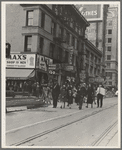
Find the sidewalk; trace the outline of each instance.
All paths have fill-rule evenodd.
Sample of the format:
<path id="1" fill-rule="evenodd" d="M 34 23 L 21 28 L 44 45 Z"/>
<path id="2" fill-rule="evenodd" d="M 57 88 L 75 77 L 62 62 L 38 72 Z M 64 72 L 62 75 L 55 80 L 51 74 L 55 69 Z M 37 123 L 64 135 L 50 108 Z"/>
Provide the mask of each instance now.
<path id="1" fill-rule="evenodd" d="M 40 108 L 45 108 L 49 110 L 49 108 L 52 108 L 53 106 L 53 102 L 51 99 L 51 106 L 49 103 L 48 106 L 44 104 L 46 103 L 43 102 L 43 99 L 31 98 L 32 99 L 25 98 L 27 99 L 19 99 L 8 101 L 6 101 L 7 112 L 20 111 L 21 111 L 33 108 L 33 109 Z M 60 107 L 61 106 L 61 102 L 58 102 L 57 105 L 57 107 Z M 105 97 L 104 101 L 108 100 L 109 99 L 110 99 L 111 98 L 106 98 Z M 118 98 L 114 97 L 112 98 L 111 99 L 116 99 Z M 97 106 L 95 105 L 94 105 L 95 107 Z M 84 105 L 86 104 L 85 102 Z M 65 107 L 68 108 L 67 106 Z M 67 103 L 65 104 L 67 105 Z"/>

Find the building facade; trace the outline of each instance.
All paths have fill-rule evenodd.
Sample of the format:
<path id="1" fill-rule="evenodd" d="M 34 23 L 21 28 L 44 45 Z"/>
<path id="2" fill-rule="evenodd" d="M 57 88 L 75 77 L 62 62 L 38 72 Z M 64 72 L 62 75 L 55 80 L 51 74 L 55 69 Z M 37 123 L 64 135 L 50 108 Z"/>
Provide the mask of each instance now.
<path id="1" fill-rule="evenodd" d="M 100 62 L 100 76 L 104 78 L 105 78 L 105 49 L 106 51 L 105 42 L 105 37 L 106 27 L 107 17 L 108 5 L 94 4 L 89 5 L 85 4 L 81 5 L 76 5 L 78 9 L 85 18 L 86 16 L 86 18 L 90 24 L 90 26 L 86 29 L 85 33 L 88 40 L 96 47 L 102 52 L 102 58 Z"/>
<path id="2" fill-rule="evenodd" d="M 87 20 L 82 16 L 74 5 L 57 5 L 23 4 L 6 4 L 6 38 L 7 42 L 11 44 L 11 51 L 12 51 L 10 59 L 7 59 L 7 79 L 14 78 L 14 75 L 12 78 L 12 71 L 17 72 L 16 68 L 23 69 L 22 73 L 26 70 L 31 69 L 31 71 L 27 73 L 29 78 L 29 76 L 34 76 L 38 82 L 42 83 L 54 78 L 58 79 L 59 84 L 61 84 L 68 78 L 74 78 L 79 81 L 80 76 L 85 69 L 86 72 L 86 65 L 88 65 L 88 60 L 86 63 L 86 51 L 94 54 L 92 58 L 89 54 L 89 59 L 95 59 L 99 61 L 101 58 L 101 52 L 93 45 L 89 41 L 85 39 L 85 31 L 89 24 Z M 99 69 L 97 67 L 95 72 L 92 68 L 93 75 L 99 73 Z M 89 70 L 91 66 L 87 66 L 87 70 Z M 16 70 L 11 70 L 14 68 Z"/>
<path id="3" fill-rule="evenodd" d="M 106 57 L 105 61 L 106 65 L 106 71 L 105 69 L 107 79 L 106 82 L 107 80 L 107 85 L 110 86 L 117 87 L 118 85 L 118 7 L 116 6 L 111 6 L 110 4 L 108 11 L 107 20 L 106 37 Z"/>

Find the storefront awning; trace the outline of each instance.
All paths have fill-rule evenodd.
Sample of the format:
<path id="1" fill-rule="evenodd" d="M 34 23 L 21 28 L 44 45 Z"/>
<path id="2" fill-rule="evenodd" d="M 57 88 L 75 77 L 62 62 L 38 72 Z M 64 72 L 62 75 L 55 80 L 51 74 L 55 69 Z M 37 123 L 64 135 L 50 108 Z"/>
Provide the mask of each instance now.
<path id="1" fill-rule="evenodd" d="M 7 79 L 20 80 L 26 80 L 31 78 L 35 76 L 35 71 L 32 69 L 6 69 L 6 77 Z"/>

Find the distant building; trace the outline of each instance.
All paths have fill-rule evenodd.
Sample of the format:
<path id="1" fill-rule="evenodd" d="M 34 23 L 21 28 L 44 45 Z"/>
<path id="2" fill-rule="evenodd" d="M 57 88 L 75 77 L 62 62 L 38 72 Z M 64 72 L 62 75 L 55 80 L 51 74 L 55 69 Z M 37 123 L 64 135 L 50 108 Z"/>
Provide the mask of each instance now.
<path id="1" fill-rule="evenodd" d="M 108 10 L 107 20 L 106 35 L 106 54 L 105 52 L 106 57 L 105 61 L 106 65 L 106 70 L 105 68 L 106 76 L 107 85 L 111 87 L 112 86 L 117 87 L 118 85 L 118 6 L 112 5 L 111 7 L 111 4 Z"/>

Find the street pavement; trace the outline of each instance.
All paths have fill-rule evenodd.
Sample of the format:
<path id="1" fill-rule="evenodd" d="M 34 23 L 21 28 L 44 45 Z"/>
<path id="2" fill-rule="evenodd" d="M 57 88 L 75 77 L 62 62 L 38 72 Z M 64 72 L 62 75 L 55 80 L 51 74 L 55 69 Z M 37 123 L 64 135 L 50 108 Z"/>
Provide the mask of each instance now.
<path id="1" fill-rule="evenodd" d="M 109 106 L 115 104 L 119 103 L 118 102 L 117 98 L 113 97 L 115 98 L 108 98 L 104 99 L 104 103 L 103 108 L 96 108 L 96 104 L 92 109 L 89 104 L 89 108 L 84 107 L 86 106 L 85 102 L 83 105 L 83 109 L 81 110 L 79 110 L 75 102 L 72 106 L 72 110 L 67 107 L 64 109 L 60 109 L 61 103 L 59 102 L 57 108 L 52 108 L 52 105 L 47 106 L 49 107 L 44 107 L 33 109 L 23 111 L 15 112 L 17 111 L 10 113 L 6 114 L 6 123 L 7 135 L 7 139 L 8 145 L 14 141 L 18 142 L 17 137 L 15 136 L 12 141 L 9 140 L 10 136 L 11 138 L 13 134 L 14 136 L 16 131 L 17 133 L 18 131 L 19 135 L 23 135 L 25 131 L 26 133 L 29 128 L 31 129 L 31 134 L 36 134 L 39 131 L 51 128 L 54 126 L 56 126 L 62 123 L 62 119 L 60 119 L 56 124 L 54 121 L 57 117 L 58 119 L 63 116 L 64 119 L 68 116 L 74 115 L 74 119 L 76 116 L 75 114 L 79 115 L 79 117 L 92 113 L 98 110 L 99 109 L 104 109 L 104 107 Z M 68 117 L 68 119 L 64 121 L 66 122 L 68 120 L 73 120 L 73 116 L 72 118 Z M 20 140 L 22 140 L 23 137 L 22 136 L 18 138 Z M 14 121 L 13 123 L 10 121 Z M 41 142 L 42 144 L 44 143 L 42 142 Z M 25 139 L 27 136 L 26 134 L 26 136 Z M 22 130 L 23 128 L 23 132 Z M 33 133 L 32 132 L 33 129 Z M 116 137 L 115 139 L 117 139 Z M 49 123 L 51 124 L 48 124 Z M 114 137 L 113 138 L 114 140 Z M 117 144 L 117 141 L 116 142 Z M 109 143 L 110 145 L 110 142 Z"/>

